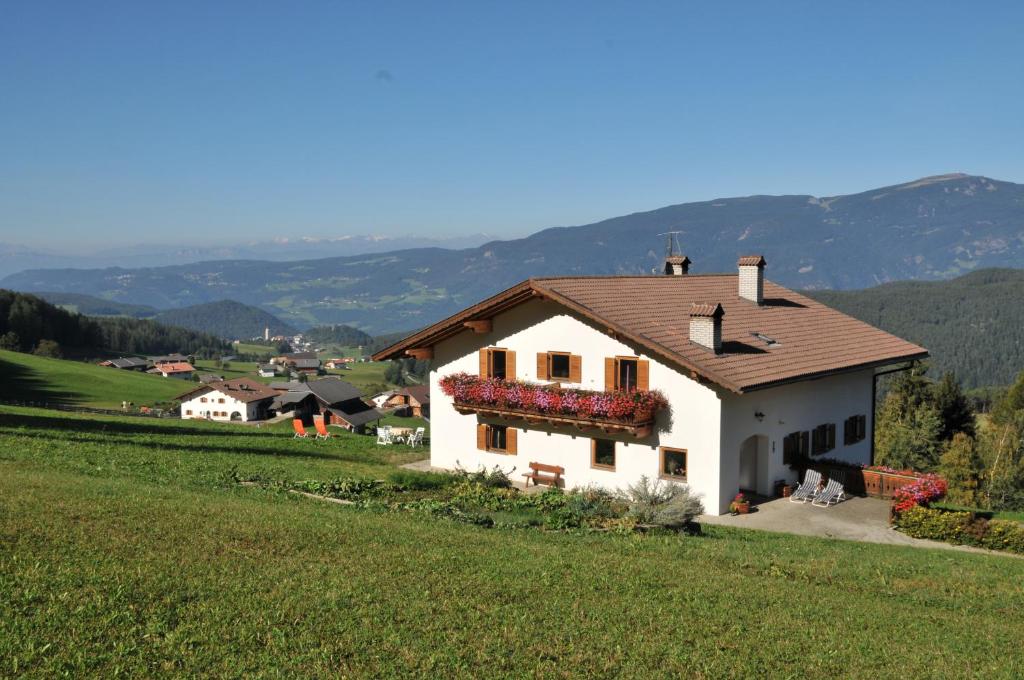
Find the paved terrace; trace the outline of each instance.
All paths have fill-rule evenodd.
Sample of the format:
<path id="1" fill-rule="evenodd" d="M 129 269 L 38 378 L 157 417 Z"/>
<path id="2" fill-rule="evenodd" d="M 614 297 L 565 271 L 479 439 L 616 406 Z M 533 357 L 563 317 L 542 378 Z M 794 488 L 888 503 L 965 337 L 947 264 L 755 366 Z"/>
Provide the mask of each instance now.
<path id="1" fill-rule="evenodd" d="M 966 546 L 957 546 L 946 543 L 913 538 L 891 528 L 888 521 L 890 501 L 868 497 L 853 497 L 829 508 L 813 506 L 809 503 L 793 503 L 787 498 L 768 500 L 752 507 L 750 514 L 744 515 L 700 516 L 699 522 L 709 524 L 827 538 L 896 545 L 957 550 L 993 554 L 988 551 Z"/>

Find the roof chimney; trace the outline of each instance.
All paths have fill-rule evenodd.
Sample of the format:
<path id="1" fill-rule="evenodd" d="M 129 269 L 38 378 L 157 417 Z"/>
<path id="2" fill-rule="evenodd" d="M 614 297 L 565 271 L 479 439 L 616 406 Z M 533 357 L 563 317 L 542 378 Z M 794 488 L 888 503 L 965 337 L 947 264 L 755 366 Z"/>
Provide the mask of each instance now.
<path id="1" fill-rule="evenodd" d="M 665 259 L 664 275 L 670 275 L 679 276 L 688 274 L 688 270 L 691 260 L 684 255 L 670 255 Z"/>
<path id="2" fill-rule="evenodd" d="M 764 270 L 766 262 L 763 256 L 758 255 L 740 257 L 738 261 L 739 277 L 739 297 L 752 301 L 759 305 L 763 304 Z"/>
<path id="3" fill-rule="evenodd" d="M 691 342 L 712 350 L 717 354 L 722 351 L 722 318 L 725 312 L 720 303 L 695 303 L 691 306 L 689 331 Z"/>

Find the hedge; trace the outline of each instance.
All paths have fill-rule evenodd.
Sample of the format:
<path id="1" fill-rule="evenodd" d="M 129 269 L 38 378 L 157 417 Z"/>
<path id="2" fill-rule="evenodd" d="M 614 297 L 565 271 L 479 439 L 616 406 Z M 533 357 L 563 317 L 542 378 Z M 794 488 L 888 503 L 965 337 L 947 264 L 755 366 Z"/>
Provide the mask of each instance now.
<path id="1" fill-rule="evenodd" d="M 1010 520 L 988 519 L 969 512 L 949 511 L 921 506 L 915 506 L 898 514 L 895 519 L 895 523 L 901 531 L 913 537 L 943 541 L 955 544 L 968 545 L 986 549 L 1007 551 L 1024 554 L 1024 524 Z"/>

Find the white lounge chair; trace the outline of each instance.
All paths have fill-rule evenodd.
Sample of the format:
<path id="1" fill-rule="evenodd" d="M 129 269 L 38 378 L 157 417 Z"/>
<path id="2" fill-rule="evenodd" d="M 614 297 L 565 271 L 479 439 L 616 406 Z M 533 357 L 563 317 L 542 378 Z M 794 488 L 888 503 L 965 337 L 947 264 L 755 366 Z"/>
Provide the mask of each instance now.
<path id="1" fill-rule="evenodd" d="M 836 504 L 845 499 L 844 486 L 842 482 L 837 478 L 831 478 L 823 490 L 812 499 L 812 505 L 819 507 L 827 507 Z"/>
<path id="2" fill-rule="evenodd" d="M 818 492 L 818 488 L 822 480 L 820 472 L 812 469 L 806 470 L 804 480 L 790 496 L 789 501 L 803 503 L 812 500 Z"/>
<path id="3" fill-rule="evenodd" d="M 377 445 L 391 445 L 394 440 L 391 429 L 391 426 L 380 426 L 377 431 Z"/>
<path id="4" fill-rule="evenodd" d="M 412 447 L 415 447 L 423 444 L 425 433 L 425 427 L 417 427 L 414 433 L 409 435 L 406 442 Z"/>

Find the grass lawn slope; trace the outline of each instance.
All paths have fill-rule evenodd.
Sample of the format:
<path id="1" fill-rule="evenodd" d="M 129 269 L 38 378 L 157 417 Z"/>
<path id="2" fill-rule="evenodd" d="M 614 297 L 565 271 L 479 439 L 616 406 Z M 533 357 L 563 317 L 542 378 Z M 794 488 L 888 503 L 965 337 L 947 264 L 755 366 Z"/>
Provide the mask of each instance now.
<path id="1" fill-rule="evenodd" d="M 291 440 L 285 428 L 69 416 L 34 409 L 0 408 L 0 676 L 179 676 L 516 677 L 1020 677 L 1024 672 L 1024 559 L 845 542 L 709 527 L 704 536 L 627 536 L 482 528 L 414 515 L 344 507 L 226 481 L 230 470 L 279 478 L 381 477 L 415 454 L 399 447 L 377 448 L 371 439 L 348 434 L 323 442 Z"/>
<path id="2" fill-rule="evenodd" d="M 0 350 L 0 400 L 30 401 L 110 408 L 120 408 L 121 402 L 127 400 L 139 405 L 151 405 L 157 402 L 169 401 L 189 389 L 192 383 L 80 362 L 40 357 L 29 354 Z"/>

